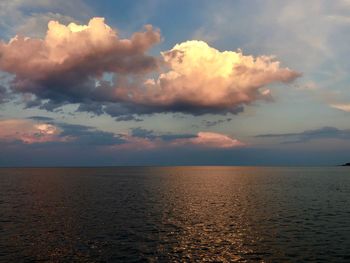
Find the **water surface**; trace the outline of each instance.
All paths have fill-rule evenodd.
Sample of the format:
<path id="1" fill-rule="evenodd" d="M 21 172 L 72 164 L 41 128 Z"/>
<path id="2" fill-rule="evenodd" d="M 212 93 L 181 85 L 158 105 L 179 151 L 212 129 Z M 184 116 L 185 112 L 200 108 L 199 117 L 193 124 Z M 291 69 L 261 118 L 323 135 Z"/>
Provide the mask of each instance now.
<path id="1" fill-rule="evenodd" d="M 282 168 L 236 167 L 127 167 L 121 168 L 0 168 L 0 262 L 7 262 L 158 262 L 228 261 L 249 262 L 350 262 L 350 171 L 349 167 L 323 168 Z"/>

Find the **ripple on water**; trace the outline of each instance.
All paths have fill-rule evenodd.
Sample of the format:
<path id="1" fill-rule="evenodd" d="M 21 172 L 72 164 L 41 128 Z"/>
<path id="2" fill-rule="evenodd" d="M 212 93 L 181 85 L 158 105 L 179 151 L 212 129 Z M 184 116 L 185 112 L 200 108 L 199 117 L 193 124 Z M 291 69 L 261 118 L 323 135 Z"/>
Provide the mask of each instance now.
<path id="1" fill-rule="evenodd" d="M 297 262 L 306 261 L 329 262 L 350 262 L 350 201 L 348 197 L 350 190 L 350 177 L 344 168 L 263 168 L 241 167 L 139 167 L 129 168 L 0 169 L 0 261 L 9 262 L 37 261 L 58 262 L 105 262 L 209 261 L 224 262 L 234 261 L 245 262 Z"/>

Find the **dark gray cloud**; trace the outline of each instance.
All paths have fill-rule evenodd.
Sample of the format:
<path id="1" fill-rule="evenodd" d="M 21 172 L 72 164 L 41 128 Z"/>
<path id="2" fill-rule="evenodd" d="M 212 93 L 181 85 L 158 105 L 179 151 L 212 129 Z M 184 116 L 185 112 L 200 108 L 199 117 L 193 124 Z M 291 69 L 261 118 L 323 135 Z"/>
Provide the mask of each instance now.
<path id="1" fill-rule="evenodd" d="M 202 124 L 207 127 L 211 127 L 227 122 L 229 122 L 233 119 L 231 118 L 227 118 L 225 119 L 221 119 L 212 121 L 208 120 L 204 120 L 203 119 Z"/>
<path id="2" fill-rule="evenodd" d="M 136 127 L 131 129 L 131 135 L 134 137 L 149 139 L 151 140 L 160 139 L 164 141 L 171 141 L 179 139 L 185 139 L 194 138 L 198 136 L 195 134 L 178 134 L 170 133 L 162 134 L 158 134 L 154 131 L 152 130 L 148 130 L 140 127 Z"/>
<path id="3" fill-rule="evenodd" d="M 153 139 L 157 137 L 154 133 L 154 131 L 152 130 L 148 130 L 140 127 L 136 127 L 131 129 L 131 135 L 134 137 L 144 138 Z"/>
<path id="4" fill-rule="evenodd" d="M 31 117 L 27 117 L 27 119 L 38 121 L 50 123 L 54 122 L 54 119 L 50 117 L 42 116 L 29 116 Z"/>
<path id="5" fill-rule="evenodd" d="M 141 122 L 144 120 L 140 118 L 139 118 L 134 115 L 124 115 L 126 116 L 121 116 L 116 118 L 115 120 L 118 121 L 130 121 Z"/>
<path id="6" fill-rule="evenodd" d="M 103 105 L 100 103 L 92 101 L 88 102 L 82 103 L 80 103 L 77 109 L 77 112 L 86 112 L 93 113 L 93 114 L 98 116 L 104 114 L 102 113 L 106 113 L 105 112 L 103 108 Z"/>
<path id="7" fill-rule="evenodd" d="M 193 105 L 189 103 L 179 102 L 173 103 L 169 105 L 157 105 L 138 103 L 129 102 L 125 102 L 111 103 L 113 102 L 105 103 L 99 103 L 100 106 L 95 113 L 98 114 L 100 110 L 101 110 L 111 116 L 116 117 L 124 117 L 132 119 L 136 118 L 135 115 L 149 115 L 159 113 L 178 113 L 189 114 L 194 116 L 198 116 L 206 114 L 217 114 L 221 115 L 234 114 L 238 114 L 244 111 L 244 105 L 234 105 L 231 107 L 224 106 L 206 107 L 198 107 L 197 105 Z"/>
<path id="8" fill-rule="evenodd" d="M 56 123 L 57 126 L 63 130 L 60 135 L 62 138 L 69 137 L 75 138 L 71 141 L 66 142 L 72 144 L 86 146 L 93 145 L 98 146 L 102 146 L 120 144 L 125 143 L 125 140 L 119 135 L 109 132 L 102 131 L 92 127 L 87 126 L 70 124 Z"/>
<path id="9" fill-rule="evenodd" d="M 298 143 L 307 142 L 311 140 L 320 139 L 350 139 L 350 130 L 346 129 L 344 130 L 338 129 L 334 127 L 322 127 L 322 128 L 311 130 L 309 130 L 298 133 L 266 134 L 258 135 L 255 137 L 260 138 L 281 138 L 283 141 L 283 143 Z"/>
<path id="10" fill-rule="evenodd" d="M 18 143 L 19 144 L 28 145 L 37 145 L 34 147 L 45 147 L 49 145 L 53 146 L 64 145 L 67 147 L 73 146 L 88 147 L 109 146 L 121 144 L 126 142 L 122 134 L 117 134 L 110 132 L 103 131 L 93 127 L 58 122 L 48 117 L 38 116 L 32 116 L 25 119 L 6 119 L 0 120 L 0 142 L 10 145 Z"/>
<path id="11" fill-rule="evenodd" d="M 0 85 L 0 103 L 2 103 L 6 102 L 8 98 L 8 94 L 7 89 L 3 86 Z"/>

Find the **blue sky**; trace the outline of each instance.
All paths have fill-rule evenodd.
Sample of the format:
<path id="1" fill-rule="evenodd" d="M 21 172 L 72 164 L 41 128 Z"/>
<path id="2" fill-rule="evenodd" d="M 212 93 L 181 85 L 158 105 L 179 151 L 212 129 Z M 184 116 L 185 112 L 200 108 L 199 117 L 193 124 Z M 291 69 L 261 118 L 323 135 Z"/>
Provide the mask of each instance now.
<path id="1" fill-rule="evenodd" d="M 350 114 L 349 77 L 350 63 L 347 57 L 349 50 L 350 2 L 346 0 L 326 1 L 279 1 L 275 0 L 225 1 L 89 1 L 18 0 L 0 2 L 0 166 L 103 165 L 160 165 L 197 164 L 206 165 L 332 165 L 350 161 Z M 90 25 L 89 29 L 76 32 L 67 25 L 72 22 L 81 25 Z M 56 38 L 62 27 L 68 29 L 64 40 Z M 47 34 L 48 21 L 58 21 L 50 30 Z M 88 24 L 94 18 L 104 18 L 103 22 L 95 19 L 95 24 Z M 139 31 L 139 42 L 131 36 Z M 144 29 L 144 25 L 152 25 L 153 29 Z"/>

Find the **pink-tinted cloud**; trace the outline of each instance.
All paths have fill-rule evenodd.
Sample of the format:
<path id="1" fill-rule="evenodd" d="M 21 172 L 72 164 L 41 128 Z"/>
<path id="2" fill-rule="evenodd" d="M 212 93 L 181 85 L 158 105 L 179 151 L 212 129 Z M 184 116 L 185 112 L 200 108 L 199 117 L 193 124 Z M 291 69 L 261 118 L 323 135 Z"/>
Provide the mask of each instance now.
<path id="1" fill-rule="evenodd" d="M 161 40 L 160 32 L 149 25 L 145 26 L 145 31 L 135 33 L 128 39 L 121 39 L 116 29 L 109 27 L 102 18 L 94 18 L 86 25 L 79 25 L 72 23 L 67 26 L 55 21 L 49 21 L 47 34 L 44 39 L 36 39 L 17 36 L 7 43 L 0 42 L 0 70 L 10 73 L 15 76 L 10 85 L 13 92 L 34 94 L 34 99 L 27 100 L 27 106 L 37 106 L 50 110 L 71 103 L 79 104 L 79 111 L 89 111 L 99 114 L 105 113 L 126 118 L 131 115 L 170 112 L 181 112 L 195 115 L 209 113 L 237 113 L 243 111 L 243 106 L 259 100 L 268 100 L 272 98 L 268 85 L 274 83 L 288 83 L 301 75 L 297 72 L 280 66 L 280 63 L 270 56 L 248 56 L 239 51 L 220 51 L 201 41 L 188 41 L 175 45 L 170 51 L 161 52 L 160 58 L 147 55 L 148 50 Z M 104 73 L 110 73 L 116 77 L 110 82 L 103 79 Z M 147 73 L 157 74 L 155 78 L 146 78 Z"/>
<path id="2" fill-rule="evenodd" d="M 350 112 L 350 104 L 338 103 L 334 104 L 331 104 L 330 107 L 343 111 L 348 112 Z"/>
<path id="3" fill-rule="evenodd" d="M 145 27 L 146 31 L 134 33 L 130 39 L 123 39 L 119 38 L 117 31 L 111 28 L 104 22 L 104 18 L 92 18 L 87 25 L 79 25 L 72 23 L 67 26 L 63 25 L 56 21 L 50 21 L 48 25 L 48 30 L 45 39 L 34 39 L 18 36 L 12 39 L 7 43 L 1 43 L 0 48 L 1 56 L 0 66 L 2 70 L 15 74 L 20 77 L 27 77 L 34 80 L 38 80 L 49 77 L 52 74 L 62 72 L 69 70 L 87 70 L 80 73 L 90 73 L 96 76 L 104 72 L 122 72 L 126 73 L 144 71 L 148 69 L 148 57 L 144 56 L 144 52 L 160 41 L 160 35 L 159 31 L 154 31 L 151 25 Z"/>
<path id="4" fill-rule="evenodd" d="M 123 135 L 122 137 L 126 142 L 121 144 L 111 146 L 112 149 L 135 150 L 142 150 L 159 148 L 180 147 L 187 147 L 191 148 L 196 147 L 224 149 L 232 148 L 241 147 L 245 146 L 245 144 L 236 139 L 235 139 L 223 134 L 211 132 L 199 132 L 198 134 L 191 137 L 166 140 L 161 136 L 157 136 L 153 135 L 149 137 L 139 137 L 127 134 Z"/>
<path id="5" fill-rule="evenodd" d="M 188 41 L 183 43 L 175 45 L 173 49 L 162 53 L 162 57 L 167 64 L 170 70 L 161 74 L 157 79 L 149 79 L 144 82 L 144 87 L 137 89 L 129 90 L 125 90 L 124 99 L 135 103 L 163 107 L 175 107 L 181 104 L 183 108 L 196 109 L 204 108 L 215 110 L 225 109 L 232 112 L 237 106 L 250 103 L 260 99 L 271 99 L 270 91 L 263 87 L 276 82 L 289 83 L 301 74 L 287 68 L 281 68 L 279 62 L 275 61 L 273 57 L 263 56 L 256 57 L 243 55 L 240 51 L 236 52 L 232 51 L 220 51 L 211 47 L 206 43 L 202 41 Z"/>
<path id="6" fill-rule="evenodd" d="M 91 96 L 91 92 L 96 88 L 96 80 L 102 77 L 103 73 L 109 72 L 123 74 L 138 74 L 148 72 L 155 69 L 157 62 L 155 58 L 144 53 L 160 41 L 160 33 L 149 25 L 145 26 L 145 32 L 135 32 L 130 39 L 123 39 L 119 37 L 118 32 L 107 25 L 102 18 L 92 18 L 87 25 L 79 25 L 72 23 L 66 26 L 56 21 L 49 21 L 48 30 L 44 39 L 36 39 L 16 36 L 7 43 L 0 42 L 0 70 L 14 74 L 15 78 L 11 84 L 12 89 L 17 92 L 25 92 L 32 93 L 41 99 L 59 100 L 68 102 L 79 101 L 83 98 Z"/>
<path id="7" fill-rule="evenodd" d="M 14 119 L 8 120 L 0 120 L 0 141 L 10 142 L 15 141 L 20 141 L 27 144 L 37 143 L 41 143 L 58 141 L 62 142 L 70 139 L 67 137 L 60 137 L 62 130 L 54 125 L 45 123 L 37 123 L 30 120 Z"/>
<path id="8" fill-rule="evenodd" d="M 204 147 L 213 148 L 228 148 L 241 147 L 245 145 L 245 144 L 236 139 L 235 139 L 223 134 L 211 132 L 199 132 L 196 137 L 192 138 L 183 139 L 179 139 L 173 142 L 174 145 L 183 145 L 187 146 L 188 145 Z"/>
<path id="9" fill-rule="evenodd" d="M 116 133 L 106 132 L 90 127 L 85 126 L 60 123 L 55 123 L 51 121 L 45 122 L 45 118 L 36 117 L 31 119 L 14 119 L 0 120 L 0 142 L 6 142 L 10 143 L 19 141 L 26 144 L 34 144 L 52 142 L 63 143 L 69 145 L 98 146 L 98 147 L 122 150 L 145 150 L 157 148 L 180 147 L 228 148 L 232 148 L 245 146 L 245 144 L 236 139 L 223 134 L 210 132 L 200 132 L 194 135 L 188 134 L 157 134 L 152 131 L 146 130 L 139 128 L 134 129 L 132 133 Z"/>

